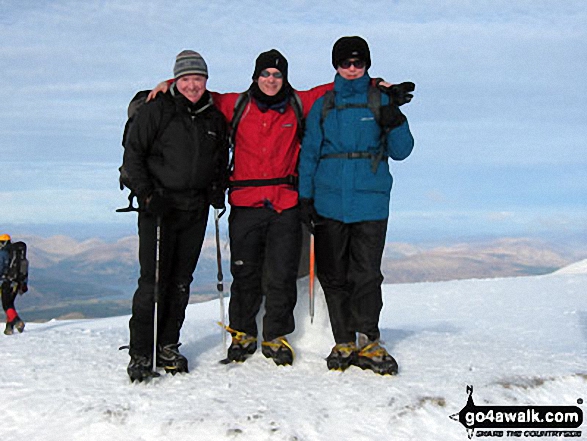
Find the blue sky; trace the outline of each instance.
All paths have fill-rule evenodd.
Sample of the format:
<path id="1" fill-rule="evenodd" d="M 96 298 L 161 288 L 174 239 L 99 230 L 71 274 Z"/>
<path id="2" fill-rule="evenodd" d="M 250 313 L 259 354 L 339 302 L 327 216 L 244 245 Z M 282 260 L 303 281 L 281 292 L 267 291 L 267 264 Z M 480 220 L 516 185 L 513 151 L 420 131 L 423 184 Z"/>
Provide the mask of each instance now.
<path id="1" fill-rule="evenodd" d="M 370 44 L 373 62 L 370 74 L 396 82 L 411 80 L 417 84 L 416 98 L 404 108 L 417 142 L 413 155 L 404 162 L 391 165 L 395 177 L 390 228 L 392 238 L 461 234 L 550 235 L 554 233 L 587 234 L 587 161 L 585 153 L 587 102 L 587 4 L 582 0 L 556 2 L 539 0 L 435 1 L 346 1 L 174 1 L 0 1 L 0 101 L 0 159 L 2 166 L 0 190 L 0 224 L 26 229 L 34 224 L 89 224 L 86 234 L 100 236 L 108 226 L 134 233 L 135 218 L 113 213 L 115 208 L 125 203 L 125 195 L 118 190 L 117 172 L 122 152 L 120 142 L 128 102 L 137 90 L 148 88 L 171 75 L 175 55 L 183 49 L 198 49 L 208 62 L 210 72 L 209 89 L 221 91 L 240 91 L 248 88 L 255 58 L 262 51 L 278 47 L 290 61 L 290 82 L 300 90 L 332 80 L 334 73 L 330 60 L 332 44 L 342 35 L 362 35 Z"/>

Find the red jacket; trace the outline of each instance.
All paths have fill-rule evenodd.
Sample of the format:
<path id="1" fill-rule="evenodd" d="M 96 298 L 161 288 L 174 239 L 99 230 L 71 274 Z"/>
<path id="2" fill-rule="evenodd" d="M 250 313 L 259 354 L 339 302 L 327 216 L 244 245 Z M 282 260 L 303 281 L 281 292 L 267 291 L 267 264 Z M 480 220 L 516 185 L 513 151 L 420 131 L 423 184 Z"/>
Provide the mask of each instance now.
<path id="1" fill-rule="evenodd" d="M 291 175 L 297 175 L 297 164 L 300 148 L 300 142 L 297 136 L 297 121 L 294 111 L 289 105 L 283 114 L 273 110 L 262 112 L 252 99 L 245 109 L 240 120 L 235 138 L 234 167 L 231 180 L 243 180 L 281 178 Z M 262 207 L 269 204 L 278 212 L 294 207 L 298 202 L 298 191 L 287 184 L 266 186 L 233 188 L 229 194 L 229 202 L 232 206 L 247 207 Z M 328 90 L 333 89 L 333 82 L 304 91 L 296 91 L 302 103 L 304 118 L 308 114 L 314 102 Z M 239 93 L 230 93 L 222 94 L 212 92 L 214 103 L 230 123 L 232 119 L 235 105 Z"/>

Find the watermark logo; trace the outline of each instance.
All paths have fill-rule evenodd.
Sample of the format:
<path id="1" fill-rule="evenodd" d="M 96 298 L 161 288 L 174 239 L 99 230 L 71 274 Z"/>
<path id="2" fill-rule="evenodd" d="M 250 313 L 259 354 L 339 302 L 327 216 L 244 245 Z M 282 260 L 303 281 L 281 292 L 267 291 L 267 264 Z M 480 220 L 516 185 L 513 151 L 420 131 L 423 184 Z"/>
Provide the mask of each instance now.
<path id="1" fill-rule="evenodd" d="M 467 386 L 468 399 L 466 405 L 457 413 L 449 417 L 454 420 L 459 422 L 466 428 L 469 439 L 473 437 L 530 437 L 534 438 L 545 437 L 581 437 L 581 431 L 573 430 L 580 427 L 583 422 L 583 410 L 577 406 L 539 406 L 535 405 L 519 406 L 495 406 L 491 405 L 477 406 L 473 400 L 473 386 Z M 583 404 L 583 399 L 578 399 L 576 404 Z"/>

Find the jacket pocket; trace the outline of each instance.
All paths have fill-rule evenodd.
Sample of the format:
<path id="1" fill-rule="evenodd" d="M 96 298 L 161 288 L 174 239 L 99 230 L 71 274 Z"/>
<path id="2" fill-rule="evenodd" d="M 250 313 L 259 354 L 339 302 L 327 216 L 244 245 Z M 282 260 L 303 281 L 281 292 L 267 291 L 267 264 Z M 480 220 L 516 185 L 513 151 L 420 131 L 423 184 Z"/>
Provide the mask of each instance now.
<path id="1" fill-rule="evenodd" d="M 342 160 L 338 159 L 322 159 L 319 163 L 315 174 L 314 181 L 315 189 L 323 189 L 336 190 L 342 188 L 342 179 L 343 167 Z"/>
<path id="2" fill-rule="evenodd" d="M 381 193 L 389 193 L 392 187 L 393 179 L 389 171 L 388 164 L 384 161 L 379 163 L 379 166 L 376 173 L 371 172 L 371 162 L 365 160 L 363 164 L 357 164 L 355 168 L 355 177 L 354 186 L 356 190 L 360 192 Z"/>

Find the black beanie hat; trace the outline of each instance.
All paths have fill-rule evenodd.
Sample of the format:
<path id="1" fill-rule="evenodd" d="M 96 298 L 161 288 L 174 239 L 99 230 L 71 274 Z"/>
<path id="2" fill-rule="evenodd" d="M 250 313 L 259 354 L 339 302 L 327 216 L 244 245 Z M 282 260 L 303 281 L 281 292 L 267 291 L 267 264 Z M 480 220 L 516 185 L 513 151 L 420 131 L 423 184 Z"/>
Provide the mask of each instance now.
<path id="1" fill-rule="evenodd" d="M 261 71 L 262 71 L 268 68 L 275 68 L 279 70 L 282 74 L 284 78 L 284 82 L 287 82 L 288 70 L 288 63 L 286 59 L 279 51 L 275 49 L 270 50 L 262 53 L 256 59 L 255 69 L 252 77 L 254 81 L 259 78 Z"/>
<path id="2" fill-rule="evenodd" d="M 365 61 L 367 70 L 371 65 L 370 51 L 367 42 L 362 38 L 358 36 L 349 36 L 347 37 L 342 37 L 334 44 L 332 52 L 332 63 L 335 69 L 339 68 L 340 63 L 349 58 L 357 58 Z"/>

